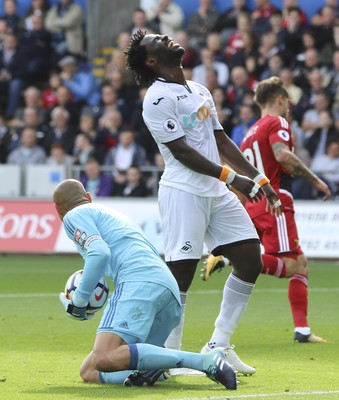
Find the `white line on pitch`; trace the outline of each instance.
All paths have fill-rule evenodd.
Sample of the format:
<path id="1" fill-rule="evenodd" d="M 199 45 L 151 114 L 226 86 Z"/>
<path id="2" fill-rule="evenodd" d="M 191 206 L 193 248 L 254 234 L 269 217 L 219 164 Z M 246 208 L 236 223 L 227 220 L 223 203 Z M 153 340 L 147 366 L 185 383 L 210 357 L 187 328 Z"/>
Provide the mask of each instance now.
<path id="1" fill-rule="evenodd" d="M 231 399 L 247 399 L 264 398 L 268 398 L 282 396 L 313 396 L 318 395 L 325 396 L 335 394 L 339 394 L 339 390 L 335 390 L 331 391 L 325 391 L 303 392 L 293 392 L 271 393 L 258 394 L 240 395 L 229 395 L 229 394 L 221 396 L 198 397 L 190 398 L 191 397 L 184 398 L 168 399 L 171 400 L 211 400 L 226 399 L 224 398 Z"/>

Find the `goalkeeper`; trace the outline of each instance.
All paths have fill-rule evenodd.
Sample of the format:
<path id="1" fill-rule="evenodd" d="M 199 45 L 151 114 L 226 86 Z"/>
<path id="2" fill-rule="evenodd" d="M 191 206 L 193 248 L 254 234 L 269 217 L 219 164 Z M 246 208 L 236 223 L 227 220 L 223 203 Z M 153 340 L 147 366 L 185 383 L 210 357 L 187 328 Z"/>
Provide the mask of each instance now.
<path id="1" fill-rule="evenodd" d="M 184 352 L 163 348 L 164 343 L 170 332 L 180 322 L 181 310 L 179 290 L 172 274 L 155 249 L 145 237 L 141 229 L 137 224 L 118 212 L 101 206 L 92 204 L 90 195 L 79 181 L 68 178 L 56 187 L 53 198 L 57 212 L 63 222 L 67 235 L 75 244 L 78 251 L 84 259 L 84 273 L 71 301 L 67 300 L 65 293 L 60 293 L 60 299 L 68 315 L 77 320 L 85 320 L 93 316 L 85 311 L 90 297 L 100 278 L 104 275 L 113 280 L 115 291 L 106 306 L 98 328 L 93 350 L 84 361 L 80 369 L 81 378 L 87 382 L 122 383 L 126 386 L 151 386 L 167 369 L 175 367 L 185 367 L 205 372 L 208 377 L 222 384 L 228 389 L 235 390 L 237 385 L 235 373 L 227 362 L 225 354 L 219 348 L 207 354 Z"/>

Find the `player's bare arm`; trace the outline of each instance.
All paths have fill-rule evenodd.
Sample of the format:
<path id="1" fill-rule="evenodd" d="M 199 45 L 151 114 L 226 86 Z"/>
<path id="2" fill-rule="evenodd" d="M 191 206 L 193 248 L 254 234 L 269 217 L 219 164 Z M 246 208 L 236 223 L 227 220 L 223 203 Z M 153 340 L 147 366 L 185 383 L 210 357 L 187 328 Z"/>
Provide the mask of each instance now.
<path id="1" fill-rule="evenodd" d="M 226 163 L 236 170 L 240 174 L 248 176 L 253 180 L 260 172 L 251 164 L 247 160 L 243 155 L 243 154 L 233 141 L 228 137 L 224 131 L 216 131 L 214 132 L 217 143 L 218 148 L 222 161 Z M 264 194 L 267 199 L 268 203 L 268 209 L 272 214 L 281 215 L 281 207 L 276 205 L 279 204 L 279 197 L 272 187 L 268 182 L 261 187 L 260 192 Z M 236 181 L 231 185 L 235 187 L 234 188 L 242 193 L 240 189 L 236 185 Z"/>
<path id="2" fill-rule="evenodd" d="M 188 168 L 196 172 L 219 179 L 222 174 L 223 167 L 220 165 L 210 161 L 200 153 L 186 143 L 185 138 L 181 138 L 165 144 L 169 149 L 175 158 Z M 259 191 L 250 197 L 250 195 L 254 186 L 254 182 L 246 176 L 236 175 L 232 184 L 236 186 L 236 189 L 246 196 L 251 201 L 259 201 L 262 197 Z"/>
<path id="3" fill-rule="evenodd" d="M 324 193 L 323 201 L 325 201 L 329 199 L 331 195 L 331 192 L 327 184 L 314 174 L 283 142 L 277 142 L 272 145 L 272 149 L 275 157 L 279 164 L 293 176 L 302 178 L 306 181 L 311 182 L 316 189 Z"/>

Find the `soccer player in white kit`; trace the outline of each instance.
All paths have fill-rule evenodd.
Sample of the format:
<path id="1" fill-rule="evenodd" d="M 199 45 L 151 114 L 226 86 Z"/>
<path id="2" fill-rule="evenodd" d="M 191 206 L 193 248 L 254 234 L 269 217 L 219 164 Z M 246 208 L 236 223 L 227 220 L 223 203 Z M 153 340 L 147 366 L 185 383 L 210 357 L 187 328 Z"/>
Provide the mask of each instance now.
<path id="1" fill-rule="evenodd" d="M 246 308 L 256 280 L 262 268 L 259 241 L 256 231 L 247 213 L 234 194 L 226 186 L 231 185 L 252 201 L 260 201 L 264 193 L 272 213 L 281 214 L 279 198 L 270 185 L 269 180 L 247 161 L 234 143 L 228 138 L 218 120 L 212 96 L 205 87 L 192 81 L 186 81 L 181 66 L 181 59 L 185 50 L 166 35 L 147 34 L 140 30 L 132 37 L 129 48 L 125 50 L 127 67 L 135 72 L 137 83 L 148 86 L 143 105 L 143 118 L 157 144 L 165 162 L 165 169 L 160 181 L 159 194 L 159 206 L 163 224 L 165 259 L 179 285 L 182 307 L 181 323 L 172 332 L 166 343 L 167 347 L 180 349 L 187 293 L 202 254 L 204 241 L 212 255 L 223 255 L 232 262 L 233 269 L 226 282 L 220 311 L 211 340 L 201 351 L 207 352 L 216 347 L 222 347 L 235 370 L 247 374 L 253 374 L 256 370 L 242 362 L 231 347 L 230 340 Z M 232 167 L 244 175 L 235 174 Z M 221 159 L 229 166 L 221 165 Z"/>

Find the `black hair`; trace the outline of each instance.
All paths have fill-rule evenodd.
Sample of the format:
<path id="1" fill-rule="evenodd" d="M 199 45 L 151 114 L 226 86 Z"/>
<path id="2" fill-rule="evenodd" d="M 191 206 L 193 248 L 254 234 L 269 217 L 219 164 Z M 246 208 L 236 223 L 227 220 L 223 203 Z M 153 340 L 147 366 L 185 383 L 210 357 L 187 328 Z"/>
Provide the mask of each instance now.
<path id="1" fill-rule="evenodd" d="M 140 86 L 141 85 L 148 87 L 155 81 L 156 75 L 153 70 L 146 66 L 145 63 L 147 54 L 145 46 L 140 46 L 141 41 L 145 37 L 146 31 L 139 30 L 130 38 L 130 45 L 124 52 L 126 59 L 126 67 L 134 72 L 135 76 L 136 83 Z"/>

